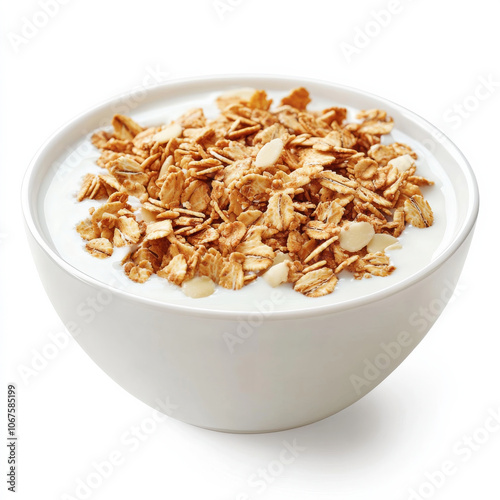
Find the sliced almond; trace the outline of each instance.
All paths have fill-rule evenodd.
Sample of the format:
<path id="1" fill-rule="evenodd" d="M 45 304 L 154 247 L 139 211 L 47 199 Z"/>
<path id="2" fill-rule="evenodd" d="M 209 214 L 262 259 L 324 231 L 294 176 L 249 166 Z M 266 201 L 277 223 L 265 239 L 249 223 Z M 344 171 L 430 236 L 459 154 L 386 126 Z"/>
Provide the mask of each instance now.
<path id="1" fill-rule="evenodd" d="M 263 277 L 268 284 L 273 287 L 276 287 L 287 281 L 289 268 L 287 262 L 288 261 L 282 261 L 268 269 L 263 275 Z"/>
<path id="2" fill-rule="evenodd" d="M 277 138 L 272 140 L 263 146 L 258 153 L 255 162 L 255 166 L 258 168 L 266 168 L 275 165 L 282 153 L 284 145 L 282 139 Z"/>
<path id="3" fill-rule="evenodd" d="M 388 166 L 397 168 L 400 173 L 402 173 L 408 170 L 415 165 L 414 159 L 408 154 L 404 154 L 393 159 L 388 162 Z"/>
<path id="4" fill-rule="evenodd" d="M 275 266 L 283 262 L 291 262 L 292 260 L 288 254 L 286 253 L 281 252 L 277 252 L 275 257 L 274 258 L 272 266 Z"/>
<path id="5" fill-rule="evenodd" d="M 349 252 L 357 252 L 366 246 L 372 239 L 375 233 L 373 226 L 367 222 L 353 222 L 342 228 L 339 238 L 340 247 Z"/>
<path id="6" fill-rule="evenodd" d="M 367 245 L 367 251 L 370 253 L 382 252 L 390 247 L 392 247 L 391 249 L 401 248 L 398 239 L 391 235 L 382 233 L 378 233 L 380 234 L 375 234 Z"/>
<path id="7" fill-rule="evenodd" d="M 209 296 L 214 293 L 215 289 L 215 284 L 209 277 L 205 276 L 198 276 L 182 283 L 182 290 L 185 295 L 191 298 L 201 298 Z"/>
<path id="8" fill-rule="evenodd" d="M 156 220 L 156 214 L 149 210 L 145 208 L 142 208 L 141 211 L 141 215 L 143 220 L 148 223 L 157 221 Z"/>
<path id="9" fill-rule="evenodd" d="M 152 141 L 161 145 L 167 143 L 171 139 L 179 137 L 182 135 L 183 129 L 181 125 L 177 123 L 172 123 L 154 135 L 151 139 Z"/>

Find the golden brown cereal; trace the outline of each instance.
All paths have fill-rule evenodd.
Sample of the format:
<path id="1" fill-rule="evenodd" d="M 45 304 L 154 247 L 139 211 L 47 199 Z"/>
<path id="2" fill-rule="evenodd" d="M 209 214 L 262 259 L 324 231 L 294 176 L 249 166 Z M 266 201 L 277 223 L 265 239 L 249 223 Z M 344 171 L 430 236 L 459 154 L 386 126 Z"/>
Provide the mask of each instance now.
<path id="1" fill-rule="evenodd" d="M 319 269 L 311 271 L 304 275 L 295 283 L 294 288 L 297 291 L 309 297 L 318 297 L 332 293 L 338 280 L 334 272 L 329 268 L 323 267 Z"/>
<path id="2" fill-rule="evenodd" d="M 92 144 L 102 152 L 96 164 L 104 169 L 103 173 L 85 175 L 76 199 L 106 200 L 100 205 L 90 209 L 90 217 L 78 223 L 76 228 L 91 255 L 101 259 L 112 255 L 114 247 L 129 246 L 131 251 L 122 263 L 127 277 L 139 283 L 145 283 L 153 273 L 184 289 L 189 296 L 207 296 L 217 285 L 236 291 L 263 275 L 272 287 L 285 282 L 292 283 L 296 291 L 310 297 L 325 296 L 334 290 L 339 272 L 351 272 L 356 279 L 389 275 L 394 269 L 384 251 L 404 230 L 407 223 L 420 228 L 432 226 L 434 215 L 421 190 L 434 183 L 416 174 L 417 156 L 408 145 L 397 143 L 381 144 L 381 137 L 391 132 L 394 122 L 383 110 L 363 110 L 349 123 L 346 108 L 332 106 L 322 111 L 307 111 L 311 99 L 308 90 L 300 86 L 283 97 L 275 110 L 265 90 L 243 89 L 227 92 L 216 99 L 221 115 L 209 120 L 200 108 L 192 109 L 168 125 L 144 128 L 128 116 L 114 115 L 111 129 L 97 131 L 92 136 Z M 129 195 L 140 199 L 140 208 L 136 211 L 129 202 Z M 200 280 L 209 285 L 198 291 Z"/>
<path id="3" fill-rule="evenodd" d="M 105 238 L 97 238 L 91 240 L 86 244 L 86 248 L 89 253 L 95 257 L 100 258 L 106 258 L 112 255 L 113 251 L 113 245 Z"/>
<path id="4" fill-rule="evenodd" d="M 415 195 L 405 201 L 404 207 L 405 219 L 414 226 L 420 228 L 428 227 L 432 225 L 434 219 L 432 210 L 426 200 L 420 195 Z"/>

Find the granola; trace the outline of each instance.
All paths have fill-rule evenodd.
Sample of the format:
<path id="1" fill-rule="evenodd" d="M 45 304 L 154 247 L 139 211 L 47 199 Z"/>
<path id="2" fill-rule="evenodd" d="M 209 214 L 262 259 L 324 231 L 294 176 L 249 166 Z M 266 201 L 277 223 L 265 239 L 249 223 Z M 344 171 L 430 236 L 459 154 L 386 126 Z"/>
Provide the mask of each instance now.
<path id="1" fill-rule="evenodd" d="M 265 91 L 246 89 L 228 92 L 216 99 L 221 114 L 214 119 L 206 118 L 201 108 L 191 109 L 170 124 L 145 128 L 129 117 L 117 114 L 111 121 L 112 129 L 94 132 L 91 143 L 102 152 L 97 164 L 103 169 L 103 173 L 86 175 L 76 196 L 78 201 L 86 199 L 105 200 L 99 207 L 90 209 L 90 217 L 77 224 L 76 229 L 86 243 L 85 248 L 92 256 L 103 259 L 112 255 L 115 247 L 131 247 L 122 263 L 124 271 L 131 280 L 143 284 L 154 274 L 182 288 L 189 297 L 203 297 L 212 293 L 216 285 L 236 291 L 262 276 L 272 287 L 291 282 L 294 290 L 308 297 L 318 297 L 332 293 L 337 285 L 339 272 L 348 271 L 357 279 L 390 275 L 395 269 L 385 251 L 400 246 L 398 238 L 408 223 L 420 229 L 431 226 L 435 217 L 420 188 L 434 183 L 417 175 L 417 155 L 409 146 L 400 143 L 382 144 L 380 139 L 392 131 L 393 121 L 384 110 L 363 110 L 350 122 L 346 108 L 332 107 L 319 111 L 307 110 L 311 99 L 308 91 L 302 87 L 293 90 L 275 107 Z M 141 208 L 132 206 L 130 197 L 136 197 Z"/>

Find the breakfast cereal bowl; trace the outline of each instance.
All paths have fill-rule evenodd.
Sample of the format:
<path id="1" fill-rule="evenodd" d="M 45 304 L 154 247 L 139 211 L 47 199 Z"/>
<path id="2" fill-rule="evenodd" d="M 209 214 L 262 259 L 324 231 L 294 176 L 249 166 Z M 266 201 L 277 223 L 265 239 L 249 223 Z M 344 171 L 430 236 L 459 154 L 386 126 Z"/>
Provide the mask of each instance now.
<path id="1" fill-rule="evenodd" d="M 389 101 L 355 89 L 320 81 L 278 77 L 241 76 L 187 79 L 129 93 L 101 104 L 70 122 L 51 137 L 34 158 L 23 181 L 22 200 L 28 240 L 43 285 L 53 305 L 68 331 L 99 367 L 127 391 L 154 408 L 182 421 L 209 429 L 234 432 L 269 432 L 305 425 L 327 417 L 351 405 L 385 379 L 421 341 L 452 296 L 466 257 L 478 212 L 478 192 L 475 178 L 464 156 L 440 131 L 417 115 Z M 381 108 L 395 121 L 387 143 L 408 144 L 417 155 L 418 174 L 433 181 L 432 187 L 417 179 L 433 211 L 434 224 L 423 229 L 409 227 L 399 238 L 402 248 L 387 251 L 391 261 L 389 276 L 355 280 L 339 268 L 334 293 L 298 293 L 296 284 L 286 283 L 273 288 L 261 276 L 237 291 L 218 287 L 213 294 L 200 298 L 187 297 L 180 288 L 153 274 L 145 284 L 127 278 L 119 259 L 94 259 L 91 254 L 100 251 L 95 244 L 90 250 L 75 229 L 95 201 L 76 202 L 83 175 L 89 171 L 98 172 L 95 162 L 100 153 L 90 143 L 91 132 L 106 126 L 117 113 L 131 116 L 135 121 L 151 127 L 171 121 L 191 107 L 202 107 L 208 115 L 215 114 L 214 100 L 219 94 L 230 95 L 236 88 L 265 89 L 276 103 L 299 85 L 308 89 L 312 99 L 311 110 L 342 106 L 350 112 Z M 298 276 L 313 272 L 302 265 Z M 308 262 L 318 267 L 326 265 L 316 259 Z"/>

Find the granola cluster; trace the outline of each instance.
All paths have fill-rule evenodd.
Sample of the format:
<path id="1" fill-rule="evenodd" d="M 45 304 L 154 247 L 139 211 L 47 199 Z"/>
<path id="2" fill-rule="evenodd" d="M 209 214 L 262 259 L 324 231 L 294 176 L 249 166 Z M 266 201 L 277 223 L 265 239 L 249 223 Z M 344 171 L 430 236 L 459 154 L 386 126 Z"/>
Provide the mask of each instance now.
<path id="1" fill-rule="evenodd" d="M 112 120 L 113 131 L 100 130 L 92 136 L 92 142 L 102 153 L 96 164 L 103 168 L 103 174 L 86 174 L 76 199 L 106 199 L 97 209 L 90 209 L 90 217 L 76 225 L 91 255 L 102 259 L 112 255 L 114 247 L 130 246 L 130 252 L 123 262 L 124 271 L 131 280 L 144 284 L 153 273 L 177 285 L 185 285 L 203 277 L 205 287 L 208 280 L 227 289 L 239 290 L 262 274 L 273 287 L 287 281 L 295 290 L 309 297 L 319 297 L 333 292 L 340 271 L 349 270 L 357 279 L 388 275 L 395 269 L 383 249 L 395 243 L 407 224 L 422 228 L 433 224 L 433 213 L 419 188 L 433 183 L 415 174 L 417 154 L 403 143 L 381 144 L 381 137 L 393 129 L 393 121 L 383 110 L 362 111 L 349 123 L 346 108 L 332 107 L 319 111 L 308 111 L 309 92 L 298 87 L 280 101 L 279 107 L 271 108 L 272 101 L 263 90 L 226 93 L 216 100 L 221 114 L 212 121 L 206 118 L 202 109 L 192 109 L 167 126 L 144 128 L 128 117 L 116 114 Z M 138 198 L 142 208 L 134 209 L 128 197 Z"/>

